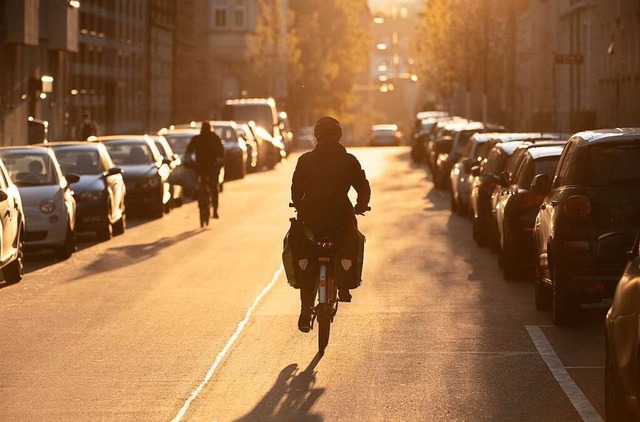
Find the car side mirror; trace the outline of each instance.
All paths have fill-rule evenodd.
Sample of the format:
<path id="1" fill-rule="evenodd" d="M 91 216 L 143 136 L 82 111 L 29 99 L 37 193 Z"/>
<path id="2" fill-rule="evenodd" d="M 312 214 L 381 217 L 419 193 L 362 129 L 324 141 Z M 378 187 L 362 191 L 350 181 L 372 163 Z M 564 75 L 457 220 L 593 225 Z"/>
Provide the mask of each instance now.
<path id="1" fill-rule="evenodd" d="M 66 174 L 65 176 L 65 180 L 66 178 L 68 184 L 72 184 L 76 183 L 80 181 L 80 176 L 76 174 Z"/>
<path id="2" fill-rule="evenodd" d="M 616 232 L 609 232 L 598 237 L 595 246 L 595 255 L 597 258 L 609 260 L 619 258 L 623 256 L 628 256 L 628 252 L 624 248 L 625 239 L 622 233 Z"/>
<path id="3" fill-rule="evenodd" d="M 537 174 L 533 179 L 530 190 L 534 193 L 542 196 L 546 196 L 550 192 L 551 186 L 551 180 L 549 176 L 545 174 Z"/>
<path id="4" fill-rule="evenodd" d="M 452 141 L 451 137 L 444 137 L 436 141 L 436 153 L 439 154 L 446 154 L 450 152 L 452 147 Z"/>
<path id="5" fill-rule="evenodd" d="M 106 173 L 107 176 L 111 176 L 115 175 L 122 174 L 123 170 L 121 168 L 115 167 L 111 167 Z"/>
<path id="6" fill-rule="evenodd" d="M 480 171 L 480 166 L 476 165 L 471 167 L 471 174 L 476 177 L 480 176 L 481 170 Z"/>
<path id="7" fill-rule="evenodd" d="M 3 202 L 7 200 L 8 199 L 8 195 L 5 191 L 1 190 L 0 191 L 0 202 Z"/>
<path id="8" fill-rule="evenodd" d="M 504 171 L 500 174 L 499 179 L 499 184 L 503 187 L 508 187 L 510 184 L 510 180 L 509 173 L 505 171 Z"/>

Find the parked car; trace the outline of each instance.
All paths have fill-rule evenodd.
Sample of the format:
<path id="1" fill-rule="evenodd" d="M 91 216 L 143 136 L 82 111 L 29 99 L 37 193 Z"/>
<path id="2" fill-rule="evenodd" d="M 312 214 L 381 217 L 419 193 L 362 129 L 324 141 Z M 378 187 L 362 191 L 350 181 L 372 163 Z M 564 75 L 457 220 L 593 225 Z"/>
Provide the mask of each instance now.
<path id="1" fill-rule="evenodd" d="M 399 130 L 397 124 L 380 124 L 372 126 L 371 130 L 370 141 L 370 146 L 398 146 L 401 144 L 402 134 Z"/>
<path id="2" fill-rule="evenodd" d="M 533 277 L 535 257 L 532 234 L 536 216 L 543 199 L 541 195 L 532 192 L 531 185 L 535 176 L 539 174 L 546 174 L 551 178 L 563 149 L 563 144 L 552 145 L 548 142 L 542 142 L 519 149 L 524 151 L 516 169 L 503 172 L 500 178 L 500 186 L 494 194 L 496 202 L 494 209 L 494 217 L 496 221 L 496 233 L 499 255 L 499 262 L 505 279 L 510 280 L 519 277 Z"/>
<path id="3" fill-rule="evenodd" d="M 285 151 L 290 151 L 293 147 L 288 143 L 290 140 L 284 138 L 281 130 L 276 101 L 271 98 L 253 98 L 251 99 L 231 99 L 226 101 L 222 111 L 222 119 L 225 120 L 245 123 L 253 121 L 256 126 L 261 127 L 268 132 L 275 142 L 285 144 Z"/>
<path id="4" fill-rule="evenodd" d="M 247 147 L 245 141 L 238 137 L 237 129 L 238 125 L 232 121 L 210 121 L 212 128 L 218 135 L 224 143 L 225 157 L 225 180 L 242 179 L 246 175 Z"/>
<path id="5" fill-rule="evenodd" d="M 53 152 L 46 148 L 33 146 L 26 147 L 6 147 L 0 148 L 0 155 L 9 174 L 18 189 L 24 213 L 25 224 L 24 241 L 25 247 L 32 249 L 50 249 L 58 259 L 68 259 L 76 249 L 76 240 L 74 232 L 76 217 L 76 203 L 71 192 L 71 184 L 75 183 L 80 179 L 76 174 L 70 174 L 64 175 Z"/>
<path id="6" fill-rule="evenodd" d="M 427 165 L 430 171 L 433 173 L 439 152 L 437 150 L 436 146 L 439 139 L 447 136 L 451 136 L 452 132 L 446 128 L 452 123 L 458 122 L 462 124 L 470 122 L 468 120 L 457 116 L 452 116 L 450 117 L 445 117 L 439 118 L 437 123 L 432 127 L 426 138 L 425 156 Z"/>
<path id="7" fill-rule="evenodd" d="M 471 169 L 482 161 L 485 157 L 482 156 L 482 146 L 487 142 L 498 134 L 496 133 L 475 133 L 470 139 L 462 156 L 454 166 L 450 172 L 451 196 L 451 212 L 463 216 L 468 213 L 470 205 L 470 186 L 468 181 L 471 176 Z"/>
<path id="8" fill-rule="evenodd" d="M 171 197 L 170 185 L 167 180 L 171 172 L 170 166 L 171 162 L 162 156 L 151 137 L 147 135 L 120 135 L 116 136 L 92 137 L 88 139 L 92 142 L 100 142 L 105 146 L 113 162 L 123 170 L 123 175 L 126 188 L 125 204 L 128 211 L 137 210 L 146 212 L 153 218 L 161 218 L 165 212 L 169 212 Z"/>
<path id="9" fill-rule="evenodd" d="M 75 174 L 79 175 L 79 181 L 73 185 L 73 194 L 77 205 L 75 232 L 94 232 L 99 240 L 104 241 L 110 239 L 112 235 L 119 235 L 124 233 L 126 226 L 125 199 L 126 189 L 121 168 L 115 166 L 104 145 L 99 143 L 77 142 L 57 142 L 44 144 L 53 150 L 64 174 Z"/>
<path id="10" fill-rule="evenodd" d="M 169 143 L 172 149 L 180 158 L 181 162 L 180 166 L 184 166 L 195 160 L 194 156 L 188 157 L 186 155 L 186 151 L 189 144 L 193 138 L 200 133 L 200 126 L 194 122 L 186 125 L 172 125 L 168 128 L 161 129 L 158 134 L 164 137 Z M 225 172 L 224 166 L 222 167 L 219 176 L 219 186 L 221 192 L 224 186 Z M 189 196 L 194 197 L 195 193 L 190 191 Z"/>
<path id="11" fill-rule="evenodd" d="M 5 282 L 9 284 L 19 283 L 22 280 L 24 271 L 24 247 L 25 225 L 25 217 L 22 204 L 22 200 L 17 186 L 13 182 L 2 160 L 0 158 L 0 212 L 2 216 L 0 228 L 0 269 L 2 269 Z"/>
<path id="12" fill-rule="evenodd" d="M 150 136 L 154 141 L 156 146 L 162 155 L 168 162 L 171 173 L 177 169 L 181 164 L 181 160 L 178 154 L 175 153 L 166 139 L 160 135 Z M 184 201 L 184 191 L 181 185 L 170 184 L 171 201 L 170 204 L 171 207 L 179 207 L 183 205 Z"/>
<path id="13" fill-rule="evenodd" d="M 264 128 L 251 124 L 249 126 L 260 147 L 261 152 L 259 158 L 259 164 L 260 168 L 266 167 L 272 169 L 286 157 L 285 145 L 278 140 L 273 138 Z"/>
<path id="14" fill-rule="evenodd" d="M 432 169 L 434 184 L 437 188 L 447 188 L 450 180 L 450 174 L 452 169 L 455 164 L 462 156 L 470 139 L 474 134 L 484 132 L 503 132 L 504 128 L 497 125 L 488 125 L 478 122 L 455 121 L 446 126 L 446 131 L 451 135 L 443 136 L 436 141 L 436 160 Z"/>
<path id="15" fill-rule="evenodd" d="M 498 184 L 493 191 L 491 195 L 491 217 L 487 227 L 488 231 L 488 242 L 493 252 L 500 252 L 501 248 L 501 228 L 503 213 L 501 199 L 508 194 L 511 181 L 515 179 L 529 149 L 537 148 L 547 146 L 564 146 L 567 140 L 557 140 L 553 141 L 544 139 L 540 140 L 536 139 L 528 139 L 520 144 L 513 153 L 509 159 L 504 170 L 498 175 Z"/>
<path id="16" fill-rule="evenodd" d="M 292 152 L 295 148 L 294 141 L 294 135 L 292 131 L 290 122 L 288 116 L 286 112 L 280 111 L 278 114 L 278 124 L 282 138 L 282 143 L 284 144 L 287 157 Z"/>
<path id="17" fill-rule="evenodd" d="M 640 385 L 638 381 L 640 370 L 638 359 L 640 354 L 640 232 L 628 254 L 628 260 L 622 276 L 618 283 L 611 306 L 607 314 L 605 322 L 606 339 L 605 382 L 605 408 L 607 421 L 635 421 L 640 420 Z M 608 238 L 607 243 L 613 241 L 620 246 L 624 244 L 624 238 L 619 238 L 618 233 L 613 233 Z M 603 248 L 600 253 L 607 253 Z"/>
<path id="18" fill-rule="evenodd" d="M 412 142 L 411 157 L 414 162 L 419 163 L 423 162 L 426 157 L 426 149 L 430 134 L 439 121 L 443 119 L 448 119 L 448 114 L 443 116 L 432 116 L 420 120 L 416 120 L 416 124 L 412 136 Z M 420 116 L 423 113 L 419 113 Z"/>
<path id="19" fill-rule="evenodd" d="M 237 136 L 245 142 L 247 150 L 246 171 L 247 173 L 251 173 L 255 172 L 259 170 L 259 154 L 260 150 L 259 146 L 259 142 L 254 135 L 250 128 L 248 124 L 244 123 L 242 124 L 238 124 L 237 129 Z"/>
<path id="20" fill-rule="evenodd" d="M 571 138 L 565 147 L 552 180 L 545 173 L 535 177 L 532 184 L 532 191 L 545 196 L 536 219 L 533 233 L 535 241 L 537 270 L 536 283 L 536 306 L 541 309 L 551 305 L 554 324 L 561 324 L 573 317 L 582 303 L 593 303 L 612 296 L 625 264 L 624 252 L 599 254 L 601 239 L 611 232 L 619 233 L 623 244 L 620 250 L 629 249 L 640 226 L 640 129 L 612 129 L 577 133 Z M 604 249 L 614 250 L 605 244 Z"/>

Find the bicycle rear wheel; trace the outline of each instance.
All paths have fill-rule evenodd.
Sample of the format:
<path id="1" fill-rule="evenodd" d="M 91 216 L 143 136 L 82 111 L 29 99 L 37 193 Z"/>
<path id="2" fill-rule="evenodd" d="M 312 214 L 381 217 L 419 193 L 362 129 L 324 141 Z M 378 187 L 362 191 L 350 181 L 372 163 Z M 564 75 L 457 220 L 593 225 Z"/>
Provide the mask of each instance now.
<path id="1" fill-rule="evenodd" d="M 331 309 L 327 303 L 323 303 L 318 305 L 317 313 L 318 331 L 318 348 L 320 355 L 324 354 L 324 352 L 328 343 L 330 335 L 331 319 Z"/>

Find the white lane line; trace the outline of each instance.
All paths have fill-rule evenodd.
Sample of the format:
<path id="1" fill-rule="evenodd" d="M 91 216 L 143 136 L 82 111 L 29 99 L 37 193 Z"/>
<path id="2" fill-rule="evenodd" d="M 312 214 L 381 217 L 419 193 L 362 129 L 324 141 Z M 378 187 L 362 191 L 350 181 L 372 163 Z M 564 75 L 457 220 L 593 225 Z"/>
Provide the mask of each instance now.
<path id="1" fill-rule="evenodd" d="M 603 422 L 602 418 L 595 409 L 574 381 L 569 374 L 541 329 L 540 326 L 525 326 L 538 352 L 549 368 L 552 374 L 584 422 Z"/>
<path id="2" fill-rule="evenodd" d="M 207 372 L 202 382 L 192 393 L 183 405 L 179 412 L 172 420 L 172 422 L 178 422 L 183 419 L 191 404 L 198 396 L 211 379 L 219 365 L 225 357 L 231 347 L 247 324 L 252 314 L 261 300 L 275 284 L 281 275 L 284 269 L 282 265 L 274 274 L 271 280 L 254 300 L 252 304 L 247 310 L 244 319 L 240 321 L 235 331 L 223 348 L 216 357 L 213 363 Z"/>

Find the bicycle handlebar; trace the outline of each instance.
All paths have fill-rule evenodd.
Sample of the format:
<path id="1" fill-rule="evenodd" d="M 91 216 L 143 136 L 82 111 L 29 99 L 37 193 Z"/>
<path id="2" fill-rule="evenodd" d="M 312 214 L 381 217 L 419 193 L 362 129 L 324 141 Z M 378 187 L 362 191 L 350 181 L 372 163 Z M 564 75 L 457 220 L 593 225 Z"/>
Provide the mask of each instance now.
<path id="1" fill-rule="evenodd" d="M 292 202 L 290 202 L 288 206 L 291 208 L 297 209 L 296 205 Z M 365 212 L 370 211 L 371 211 L 371 207 L 369 205 L 365 210 Z M 363 213 L 359 213 L 358 215 L 364 215 L 364 211 Z"/>

